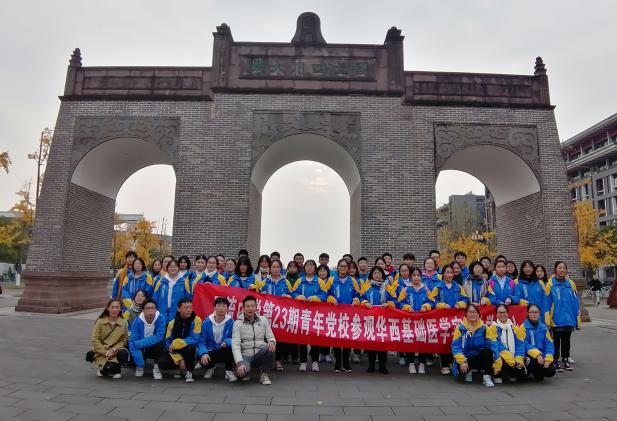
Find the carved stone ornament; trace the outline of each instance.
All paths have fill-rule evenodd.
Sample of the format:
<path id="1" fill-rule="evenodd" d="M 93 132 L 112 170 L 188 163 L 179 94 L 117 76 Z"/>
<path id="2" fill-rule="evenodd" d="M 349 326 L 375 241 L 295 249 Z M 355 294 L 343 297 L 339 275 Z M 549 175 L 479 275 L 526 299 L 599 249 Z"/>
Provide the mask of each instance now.
<path id="1" fill-rule="evenodd" d="M 305 12 L 298 17 L 296 31 L 291 43 L 297 45 L 325 45 L 326 42 L 322 35 L 320 19 L 318 15 L 312 12 Z"/>
<path id="2" fill-rule="evenodd" d="M 458 151 L 465 148 L 478 145 L 490 145 L 503 147 L 513 152 L 527 163 L 539 179 L 540 175 L 540 164 L 537 135 L 537 131 L 535 127 L 474 124 L 460 124 L 436 123 L 434 127 L 435 131 L 435 166 L 438 171 L 448 158 Z"/>
<path id="3" fill-rule="evenodd" d="M 360 134 L 361 118 L 360 113 L 314 112 L 287 112 L 255 111 L 253 115 L 253 126 L 254 140 L 252 154 L 255 161 L 275 142 L 285 137 L 296 134 L 309 133 L 324 136 L 336 142 L 348 152 L 357 164 L 359 164 L 361 155 L 360 146 Z"/>
<path id="4" fill-rule="evenodd" d="M 73 168 L 90 150 L 109 140 L 117 138 L 137 138 L 153 143 L 166 152 L 174 159 L 179 139 L 180 119 L 175 117 L 115 117 L 78 117 L 75 126 L 71 163 Z"/>

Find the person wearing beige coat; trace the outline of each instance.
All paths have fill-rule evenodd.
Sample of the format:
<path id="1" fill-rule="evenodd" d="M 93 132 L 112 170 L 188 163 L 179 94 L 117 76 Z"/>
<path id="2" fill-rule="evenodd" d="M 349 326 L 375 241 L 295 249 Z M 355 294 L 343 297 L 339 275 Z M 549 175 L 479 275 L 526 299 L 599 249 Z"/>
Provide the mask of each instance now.
<path id="1" fill-rule="evenodd" d="M 117 299 L 111 299 L 103 312 L 96 322 L 91 337 L 92 350 L 94 353 L 94 359 L 93 363 L 97 368 L 97 374 L 99 377 L 110 376 L 116 379 L 121 378 L 121 365 L 127 362 L 129 357 L 129 353 L 127 349 L 128 337 L 128 323 L 125 319 L 121 317 L 121 302 Z"/>

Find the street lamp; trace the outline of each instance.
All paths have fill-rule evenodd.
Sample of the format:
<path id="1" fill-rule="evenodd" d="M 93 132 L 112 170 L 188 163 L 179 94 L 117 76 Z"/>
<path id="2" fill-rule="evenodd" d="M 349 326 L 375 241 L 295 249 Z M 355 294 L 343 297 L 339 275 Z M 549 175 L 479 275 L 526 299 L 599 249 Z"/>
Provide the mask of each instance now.
<path id="1" fill-rule="evenodd" d="M 478 242 L 480 243 L 484 241 L 484 236 L 476 230 L 474 234 L 473 232 L 471 235 L 471 239 L 476 242 Z M 480 256 L 480 251 L 478 246 L 476 246 L 476 260 L 479 260 Z"/>

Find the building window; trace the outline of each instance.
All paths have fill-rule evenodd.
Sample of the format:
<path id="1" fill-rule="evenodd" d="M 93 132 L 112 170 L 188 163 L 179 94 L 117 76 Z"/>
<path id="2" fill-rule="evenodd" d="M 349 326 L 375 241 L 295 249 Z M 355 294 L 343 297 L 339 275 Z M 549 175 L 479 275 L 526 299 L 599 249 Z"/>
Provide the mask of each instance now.
<path id="1" fill-rule="evenodd" d="M 611 215 L 615 214 L 617 210 L 617 197 L 611 197 L 610 205 L 611 208 L 609 212 Z"/>
<path id="2" fill-rule="evenodd" d="M 617 156 L 612 156 L 614 157 L 610 157 L 608 163 L 610 167 L 617 165 Z"/>
<path id="3" fill-rule="evenodd" d="M 583 150 L 583 155 L 586 155 L 593 151 L 593 146 L 590 146 L 584 149 Z"/>
<path id="4" fill-rule="evenodd" d="M 590 184 L 583 184 L 585 185 L 581 186 L 581 200 L 588 200 L 590 197 L 589 191 L 590 189 Z"/>
<path id="5" fill-rule="evenodd" d="M 604 227 L 607 226 L 607 222 L 605 221 L 600 221 L 599 224 L 600 227 Z"/>
<path id="6" fill-rule="evenodd" d="M 569 160 L 572 161 L 579 158 L 580 156 L 580 151 L 569 155 Z"/>
<path id="7" fill-rule="evenodd" d="M 606 210 L 606 203 L 604 199 L 600 200 L 598 200 L 597 204 L 598 210 Z"/>
<path id="8" fill-rule="evenodd" d="M 576 188 L 574 188 L 570 190 L 571 194 L 571 200 L 574 202 L 576 202 L 578 198 L 578 194 L 577 193 L 578 189 Z"/>
<path id="9" fill-rule="evenodd" d="M 597 165 L 597 170 L 598 172 L 606 170 L 608 167 L 606 160 L 603 161 Z"/>
<path id="10" fill-rule="evenodd" d="M 605 191 L 604 186 L 604 178 L 601 178 L 596 180 L 596 189 L 597 193 L 599 196 L 604 195 Z"/>
<path id="11" fill-rule="evenodd" d="M 582 178 L 586 178 L 590 177 L 591 173 L 589 169 L 582 171 Z"/>

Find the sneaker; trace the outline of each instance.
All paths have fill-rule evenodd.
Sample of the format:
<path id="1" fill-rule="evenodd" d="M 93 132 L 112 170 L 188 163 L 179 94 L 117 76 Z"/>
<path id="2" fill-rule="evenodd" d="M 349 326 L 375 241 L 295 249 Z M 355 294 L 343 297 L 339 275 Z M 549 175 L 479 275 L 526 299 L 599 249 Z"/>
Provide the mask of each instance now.
<path id="1" fill-rule="evenodd" d="M 305 363 L 300 363 L 299 368 L 298 366 L 298 371 L 302 372 L 306 372 L 307 370 L 307 364 Z"/>
<path id="2" fill-rule="evenodd" d="M 340 368 L 334 368 L 334 372 L 337 373 L 343 373 L 343 370 Z"/>
<path id="3" fill-rule="evenodd" d="M 418 374 L 426 374 L 425 368 L 425 364 L 421 363 L 419 363 L 418 366 Z"/>
<path id="4" fill-rule="evenodd" d="M 442 367 L 441 370 L 441 374 L 443 375 L 447 375 L 451 374 L 451 370 L 450 367 Z"/>
<path id="5" fill-rule="evenodd" d="M 468 371 L 465 375 L 464 381 L 469 383 L 473 382 L 473 373 L 470 371 Z"/>
<path id="6" fill-rule="evenodd" d="M 112 378 L 115 379 L 121 379 L 122 377 L 123 376 L 119 373 L 112 375 Z"/>
<path id="7" fill-rule="evenodd" d="M 426 365 L 427 366 L 432 366 L 434 362 L 433 357 L 429 357 L 431 358 L 427 358 Z"/>
<path id="8" fill-rule="evenodd" d="M 203 367 L 200 362 L 196 362 L 194 369 L 194 370 L 198 370 L 202 368 Z"/>
<path id="9" fill-rule="evenodd" d="M 354 353 L 352 358 L 352 362 L 355 363 L 360 363 L 360 355 L 355 353 Z"/>
<path id="10" fill-rule="evenodd" d="M 333 359 L 330 354 L 326 354 L 325 358 L 325 362 L 328 363 L 333 363 Z"/>
<path id="11" fill-rule="evenodd" d="M 489 387 L 494 387 L 495 385 L 492 380 L 490 375 L 486 374 L 485 373 L 482 377 L 482 381 L 484 386 Z"/>
<path id="12" fill-rule="evenodd" d="M 230 382 L 236 382 L 238 379 L 234 372 L 231 370 L 226 370 L 225 375 L 225 379 L 229 381 Z"/>
<path id="13" fill-rule="evenodd" d="M 154 364 L 152 373 L 155 380 L 162 380 L 163 378 L 163 376 L 157 364 Z"/>
<path id="14" fill-rule="evenodd" d="M 103 374 L 100 369 L 97 369 L 96 373 L 98 377 L 103 377 Z"/>
<path id="15" fill-rule="evenodd" d="M 345 373 L 352 373 L 352 371 L 351 367 L 343 367 L 342 371 Z"/>
<path id="16" fill-rule="evenodd" d="M 502 384 L 503 382 L 502 378 L 500 377 L 494 377 L 493 381 L 495 385 L 496 384 Z"/>
<path id="17" fill-rule="evenodd" d="M 567 361 L 571 364 L 575 364 L 575 360 L 573 358 L 569 357 L 568 356 Z"/>
<path id="18" fill-rule="evenodd" d="M 207 368 L 205 372 L 203 378 L 206 379 L 211 379 L 213 377 L 215 369 L 213 368 Z"/>
<path id="19" fill-rule="evenodd" d="M 266 373 L 262 373 L 260 378 L 260 382 L 264 385 L 271 385 L 271 381 Z"/>
<path id="20" fill-rule="evenodd" d="M 135 377 L 143 377 L 144 375 L 144 368 L 142 367 L 136 367 L 135 372 Z"/>
<path id="21" fill-rule="evenodd" d="M 399 365 L 401 366 L 405 366 L 407 363 L 405 357 L 400 357 L 399 360 Z"/>
<path id="22" fill-rule="evenodd" d="M 275 367 L 276 371 L 282 372 L 284 368 L 282 363 L 281 361 L 277 361 L 275 364 Z"/>
<path id="23" fill-rule="evenodd" d="M 380 366 L 379 368 L 379 372 L 382 374 L 390 374 L 389 370 L 384 366 Z"/>
<path id="24" fill-rule="evenodd" d="M 410 374 L 415 374 L 417 373 L 415 363 L 410 363 L 408 369 Z"/>
<path id="25" fill-rule="evenodd" d="M 176 370 L 173 377 L 175 379 L 181 379 L 183 377 L 182 374 L 181 370 Z"/>
<path id="26" fill-rule="evenodd" d="M 190 383 L 194 382 L 193 376 L 191 371 L 187 371 L 185 375 L 185 382 Z"/>
<path id="27" fill-rule="evenodd" d="M 250 375 L 247 374 L 247 375 L 240 380 L 244 381 L 250 381 Z"/>
<path id="28" fill-rule="evenodd" d="M 562 361 L 563 369 L 567 371 L 572 371 L 573 369 L 573 368 L 567 359 L 564 359 L 563 363 Z"/>
<path id="29" fill-rule="evenodd" d="M 319 372 L 319 364 L 316 360 L 315 362 L 312 362 L 311 369 L 312 372 Z"/>
<path id="30" fill-rule="evenodd" d="M 561 362 L 557 362 L 556 365 L 556 372 L 564 372 L 564 370 L 563 363 Z"/>

